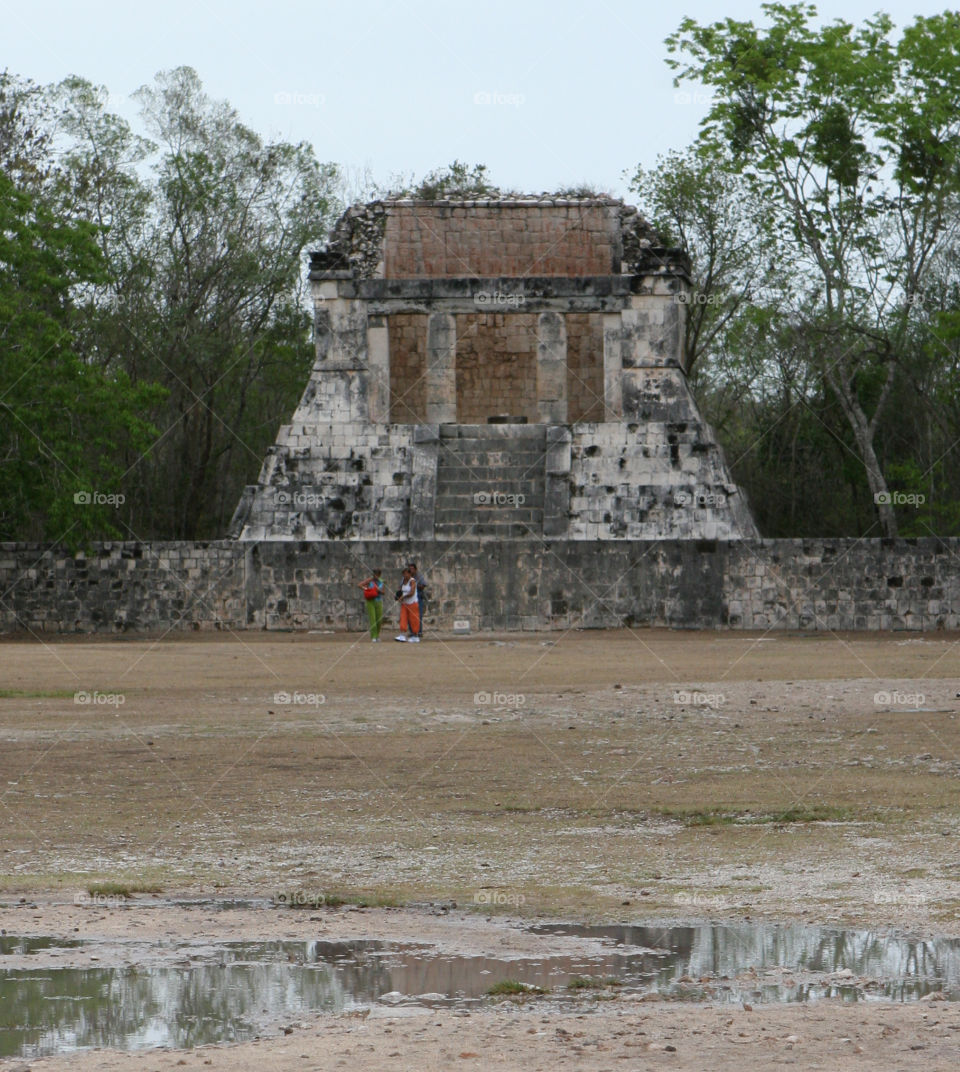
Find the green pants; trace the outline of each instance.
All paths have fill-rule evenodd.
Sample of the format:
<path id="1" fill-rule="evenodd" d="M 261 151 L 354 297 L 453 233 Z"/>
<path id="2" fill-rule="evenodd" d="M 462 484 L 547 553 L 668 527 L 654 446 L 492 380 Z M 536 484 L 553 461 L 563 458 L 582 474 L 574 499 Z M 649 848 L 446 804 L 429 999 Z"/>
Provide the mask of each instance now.
<path id="1" fill-rule="evenodd" d="M 383 602 L 381 598 L 375 598 L 366 601 L 366 606 L 369 622 L 370 634 L 372 639 L 378 639 L 380 634 L 383 618 Z"/>

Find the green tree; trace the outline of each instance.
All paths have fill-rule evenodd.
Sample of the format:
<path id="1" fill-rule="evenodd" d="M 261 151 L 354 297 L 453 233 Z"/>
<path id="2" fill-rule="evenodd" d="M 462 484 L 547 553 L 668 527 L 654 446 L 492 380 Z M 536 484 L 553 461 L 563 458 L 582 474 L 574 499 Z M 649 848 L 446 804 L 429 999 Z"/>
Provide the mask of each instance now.
<path id="1" fill-rule="evenodd" d="M 699 367 L 704 356 L 715 366 L 730 354 L 724 340 L 734 330 L 737 318 L 755 305 L 777 301 L 785 284 L 779 266 L 773 215 L 748 181 L 736 172 L 728 155 L 719 157 L 693 148 L 660 156 L 652 169 L 637 168 L 630 181 L 630 189 L 637 195 L 639 208 L 668 245 L 680 246 L 691 256 L 693 288 L 686 317 L 686 351 L 693 369 Z"/>
<path id="2" fill-rule="evenodd" d="M 732 18 L 703 27 L 688 17 L 668 40 L 669 51 L 688 58 L 670 60 L 678 76 L 708 85 L 716 93 L 699 141 L 704 152 L 716 155 L 729 150 L 734 170 L 753 184 L 775 215 L 777 229 L 788 250 L 796 288 L 790 308 L 784 308 L 804 342 L 803 355 L 843 410 L 886 536 L 896 535 L 897 525 L 877 447 L 877 435 L 895 384 L 935 251 L 953 217 L 960 178 L 960 15 L 952 12 L 916 20 L 894 45 L 890 18 L 880 14 L 857 28 L 841 19 L 817 29 L 813 5 L 763 4 L 770 25 L 765 29 Z"/>
<path id="3" fill-rule="evenodd" d="M 323 242 L 336 209 L 336 168 L 318 163 L 309 145 L 265 140 L 242 124 L 230 105 L 209 99 L 192 69 L 182 68 L 161 74 L 138 94 L 149 139 L 109 110 L 106 90 L 75 76 L 46 89 L 8 74 L 0 76 L 0 163 L 13 184 L 5 190 L 5 217 L 32 221 L 4 231 L 6 264 L 28 259 L 40 248 L 63 255 L 61 270 L 50 290 L 56 308 L 44 307 L 50 323 L 63 328 L 62 361 L 30 364 L 28 348 L 17 343 L 23 366 L 7 353 L 0 392 L 20 383 L 18 401 L 49 422 L 48 447 L 57 444 L 57 417 L 43 409 L 59 397 L 53 385 L 70 383 L 73 432 L 102 400 L 98 392 L 116 390 L 137 406 L 118 405 L 89 431 L 85 452 L 80 439 L 62 444 L 63 472 L 76 471 L 79 487 L 90 483 L 76 457 L 89 455 L 102 487 L 108 473 L 124 503 L 117 511 L 88 511 L 78 531 L 117 535 L 147 538 L 193 538 L 222 535 L 244 485 L 254 477 L 278 427 L 294 407 L 313 359 L 306 287 L 306 251 Z M 3 490 L 8 534 L 58 536 L 59 528 L 44 507 L 29 525 L 22 519 L 32 486 L 9 468 Z M 24 317 L 32 290 L 5 290 L 5 310 L 17 301 Z M 24 456 L 23 465 L 41 473 L 44 458 Z"/>
<path id="4" fill-rule="evenodd" d="M 51 207 L 0 172 L 0 468 L 0 539 L 53 539 L 75 545 L 96 535 L 118 535 L 117 517 L 118 444 L 137 450 L 145 448 L 155 431 L 140 415 L 157 398 L 149 388 L 135 388 L 122 373 L 112 375 L 84 362 L 73 345 L 78 314 L 70 293 L 79 285 L 100 283 L 105 269 L 90 223 L 65 221 Z"/>
<path id="5" fill-rule="evenodd" d="M 52 130 L 55 120 L 49 97 L 42 87 L 28 80 L 20 78 L 6 70 L 0 73 L 0 170 L 19 187 L 36 192 L 42 187 L 52 168 Z"/>
<path id="6" fill-rule="evenodd" d="M 309 145 L 267 142 L 241 123 L 234 109 L 207 97 L 194 70 L 181 68 L 160 75 L 137 93 L 150 141 L 108 110 L 106 91 L 76 77 L 57 87 L 62 167 L 58 187 L 63 206 L 95 222 L 108 276 L 84 290 L 83 345 L 89 360 L 110 371 L 123 371 L 133 383 L 159 383 L 166 396 L 150 413 L 162 433 L 146 452 L 124 451 L 127 532 L 138 537 L 195 538 L 222 535 L 245 483 L 252 480 L 278 427 L 293 408 L 311 365 L 310 315 L 305 297 L 305 252 L 324 238 L 334 213 L 336 168 L 318 163 Z"/>
<path id="7" fill-rule="evenodd" d="M 289 414 L 312 362 L 309 315 L 303 295 L 305 250 L 323 239 L 333 218 L 335 167 L 318 164 L 309 145 L 265 141 L 241 123 L 231 106 L 208 98 L 194 70 L 183 67 L 162 74 L 136 94 L 150 133 L 160 146 L 153 187 L 152 213 L 146 238 L 151 264 L 135 294 L 117 310 L 129 337 L 129 349 L 169 392 L 163 438 L 142 466 L 150 498 L 143 505 L 147 529 L 184 539 L 222 534 L 243 487 L 255 473 L 282 420 Z"/>

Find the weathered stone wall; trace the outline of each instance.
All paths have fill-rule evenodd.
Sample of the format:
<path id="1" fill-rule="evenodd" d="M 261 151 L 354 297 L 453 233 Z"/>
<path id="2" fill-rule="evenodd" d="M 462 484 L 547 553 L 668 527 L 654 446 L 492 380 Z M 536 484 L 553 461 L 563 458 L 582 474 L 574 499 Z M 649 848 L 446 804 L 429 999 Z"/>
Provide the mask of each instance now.
<path id="1" fill-rule="evenodd" d="M 289 533 L 294 540 L 349 539 L 390 539 L 405 535 L 409 532 L 412 491 L 417 473 L 414 458 L 415 425 L 378 426 L 360 422 L 316 423 L 281 426 L 276 444 L 269 449 L 262 468 L 259 485 L 249 487 L 236 513 L 235 524 L 244 526 L 244 539 L 267 540 L 278 532 Z"/>
<path id="2" fill-rule="evenodd" d="M 178 542 L 164 543 L 103 542 L 76 554 L 35 544 L 0 543 L 0 627 L 5 631 L 21 629 L 39 633 L 106 632 L 176 628 L 246 628 L 247 620 L 243 545 L 230 541 L 196 543 Z"/>
<path id="3" fill-rule="evenodd" d="M 756 531 L 742 492 L 729 478 L 721 449 L 705 422 L 658 420 L 629 425 L 607 424 L 580 424 L 574 428 L 570 446 L 568 525 L 567 534 L 570 539 L 738 539 L 742 533 Z"/>
<path id="4" fill-rule="evenodd" d="M 567 350 L 566 362 L 567 370 L 568 421 L 572 423 L 581 421 L 598 422 L 605 420 L 604 407 L 604 355 L 603 316 L 599 314 L 583 313 L 570 313 L 565 315 Z"/>
<path id="5" fill-rule="evenodd" d="M 385 569 L 388 590 L 400 565 L 415 555 L 433 586 L 427 622 L 448 630 L 455 619 L 469 619 L 474 629 L 558 629 L 648 625 L 692 628 L 928 630 L 960 628 L 960 539 L 891 540 L 650 541 L 640 542 L 461 540 L 452 555 L 448 543 L 429 541 L 312 542 L 104 543 L 80 555 L 26 544 L 0 544 L 0 628 L 34 633 L 178 629 L 311 628 L 364 629 L 365 611 L 355 584 L 375 566 Z"/>
<path id="6" fill-rule="evenodd" d="M 290 425 L 282 429 L 256 484 L 247 488 L 228 532 L 245 540 L 498 539 L 519 537 L 581 540 L 746 539 L 757 537 L 756 527 L 688 388 L 683 340 L 690 265 L 681 251 L 667 249 L 635 210 L 611 198 L 542 198 L 496 200 L 376 202 L 349 210 L 337 224 L 331 244 L 311 259 L 317 359 Z"/>
<path id="7" fill-rule="evenodd" d="M 385 318 L 388 330 L 389 350 L 389 384 L 390 388 L 389 417 L 391 423 L 413 424 L 426 422 L 427 318 L 426 314 L 400 313 Z"/>
<path id="8" fill-rule="evenodd" d="M 489 415 L 506 413 L 526 416 L 531 423 L 541 420 L 537 407 L 536 351 L 540 340 L 537 314 L 513 313 L 462 314 L 456 317 L 456 345 L 457 415 L 459 423 L 484 423 Z M 427 315 L 415 313 L 400 313 L 384 318 L 388 327 L 389 357 L 390 423 L 426 423 Z M 603 316 L 599 314 L 569 313 L 562 315 L 566 337 L 566 381 L 569 422 L 604 420 Z"/>
<path id="9" fill-rule="evenodd" d="M 506 414 L 526 417 L 530 423 L 538 422 L 536 353 L 538 344 L 538 319 L 536 314 L 518 313 L 459 314 L 456 318 L 456 351 L 457 422 L 461 424 L 483 424 L 489 416 Z"/>
<path id="10" fill-rule="evenodd" d="M 388 207 L 384 243 L 384 277 L 390 279 L 505 276 L 605 275 L 620 271 L 620 216 L 616 205 L 585 201 L 573 203 L 505 201 L 470 205 L 416 204 L 394 203 Z"/>

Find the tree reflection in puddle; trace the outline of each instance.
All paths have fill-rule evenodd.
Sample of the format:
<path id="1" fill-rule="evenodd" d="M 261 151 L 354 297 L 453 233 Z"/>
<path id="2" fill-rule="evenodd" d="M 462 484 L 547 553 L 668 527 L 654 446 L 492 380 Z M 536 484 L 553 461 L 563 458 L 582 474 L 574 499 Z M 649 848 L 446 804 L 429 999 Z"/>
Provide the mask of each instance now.
<path id="1" fill-rule="evenodd" d="M 960 992 L 960 941 L 944 939 L 916 940 L 863 931 L 757 924 L 656 927 L 593 927 L 561 924 L 533 926 L 534 933 L 591 940 L 584 955 L 501 958 L 445 955 L 428 946 L 374 941 L 259 942 L 177 947 L 179 962 L 123 967 L 12 966 L 14 958 L 78 948 L 92 949 L 96 943 L 3 936 L 0 946 L 0 1056 L 33 1057 L 91 1047 L 112 1047 L 132 1050 L 160 1046 L 187 1048 L 210 1042 L 242 1041 L 282 1018 L 323 1011 L 335 1012 L 379 1001 L 438 1005 L 481 1001 L 492 985 L 507 980 L 544 988 L 554 1001 L 613 989 L 593 980 L 618 981 L 616 992 L 656 992 L 670 999 L 702 1001 L 807 1001 L 830 996 L 852 1001 L 873 998 L 911 1000 L 937 989 L 952 997 Z"/>

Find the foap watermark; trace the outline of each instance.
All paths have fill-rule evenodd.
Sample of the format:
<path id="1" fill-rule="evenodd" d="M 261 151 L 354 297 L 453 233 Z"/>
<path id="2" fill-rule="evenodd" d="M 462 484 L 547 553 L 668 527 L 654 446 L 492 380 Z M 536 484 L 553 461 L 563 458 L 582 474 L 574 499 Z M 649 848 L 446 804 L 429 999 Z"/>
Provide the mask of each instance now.
<path id="1" fill-rule="evenodd" d="M 725 506 L 727 499 L 726 494 L 719 492 L 705 492 L 679 491 L 674 494 L 674 506 L 679 507 L 692 506 L 700 508 Z"/>
<path id="2" fill-rule="evenodd" d="M 717 294 L 710 294 L 699 291 L 680 291 L 674 297 L 674 302 L 680 304 L 711 307 L 723 304 L 724 299 L 723 295 Z"/>
<path id="3" fill-rule="evenodd" d="M 121 493 L 104 493 L 96 491 L 80 491 L 74 493 L 73 500 L 76 505 L 89 505 L 119 507 L 125 502 L 125 495 Z"/>
<path id="4" fill-rule="evenodd" d="M 673 895 L 673 903 L 678 906 L 700 908 L 723 909 L 727 907 L 727 900 L 723 895 L 714 893 L 707 893 L 696 891 L 679 891 Z"/>
<path id="5" fill-rule="evenodd" d="M 323 497 L 315 492 L 296 491 L 277 489 L 275 493 L 275 505 L 306 509 L 316 508 L 323 505 Z"/>
<path id="6" fill-rule="evenodd" d="M 473 96 L 473 104 L 480 106 L 496 106 L 520 108 L 525 102 L 525 95 L 518 93 L 487 90 L 485 91 L 477 91 Z"/>
<path id="7" fill-rule="evenodd" d="M 91 691 L 79 690 L 74 695 L 74 703 L 78 705 L 91 706 L 108 706 L 119 707 L 125 703 L 125 695 L 120 693 L 106 693 L 95 690 Z"/>
<path id="8" fill-rule="evenodd" d="M 904 692 L 897 690 L 891 691 L 881 690 L 874 694 L 874 703 L 878 706 L 896 706 L 919 707 L 923 706 L 926 699 L 925 694 L 917 692 Z"/>
<path id="9" fill-rule="evenodd" d="M 875 890 L 873 894 L 873 904 L 905 905 L 910 906 L 921 906 L 927 904 L 927 898 L 925 894 L 906 891 L 892 888 Z"/>
<path id="10" fill-rule="evenodd" d="M 297 691 L 293 692 L 281 691 L 274 694 L 273 703 L 277 705 L 286 705 L 316 707 L 325 704 L 325 694 Z"/>
<path id="11" fill-rule="evenodd" d="M 111 908 L 121 907 L 127 903 L 128 899 L 125 894 L 117 893 L 108 894 L 96 892 L 92 893 L 81 893 L 74 894 L 73 902 L 75 906 L 89 906 Z"/>
<path id="12" fill-rule="evenodd" d="M 274 94 L 274 104 L 280 106 L 309 107 L 320 109 L 325 105 L 326 99 L 324 94 L 313 92 L 307 93 L 295 91 L 280 91 Z"/>
<path id="13" fill-rule="evenodd" d="M 921 493 L 906 493 L 895 491 L 889 492 L 878 492 L 874 494 L 874 501 L 876 505 L 911 506 L 919 506 L 925 504 L 926 500 L 926 496 Z"/>
<path id="14" fill-rule="evenodd" d="M 521 293 L 497 291 L 479 291 L 473 296 L 474 304 L 479 306 L 508 307 L 516 308 L 522 306 L 526 303 L 526 296 Z"/>
<path id="15" fill-rule="evenodd" d="M 477 889 L 473 896 L 474 904 L 488 906 L 504 906 L 519 907 L 526 903 L 526 897 L 521 893 L 502 888 L 487 888 Z"/>
<path id="16" fill-rule="evenodd" d="M 674 103 L 685 105 L 712 106 L 716 98 L 714 94 L 701 91 L 688 91 L 680 90 L 674 93 Z"/>
<path id="17" fill-rule="evenodd" d="M 479 706 L 490 706 L 508 708 L 519 708 L 525 705 L 526 699 L 524 694 L 519 694 L 499 692 L 478 691 L 474 695 L 474 703 Z"/>
<path id="18" fill-rule="evenodd" d="M 272 899 L 274 904 L 281 907 L 301 907 L 318 908 L 326 905 L 332 898 L 325 892 L 300 889 L 294 889 L 287 891 L 279 891 L 275 892 Z"/>
<path id="19" fill-rule="evenodd" d="M 678 690 L 673 692 L 673 702 L 678 705 L 702 706 L 716 708 L 722 705 L 727 701 L 723 693 L 709 693 L 697 691 Z"/>
<path id="20" fill-rule="evenodd" d="M 473 498 L 474 505 L 481 506 L 508 507 L 520 507 L 526 502 L 526 496 L 522 493 L 507 493 L 499 491 L 481 491 L 474 493 Z"/>

